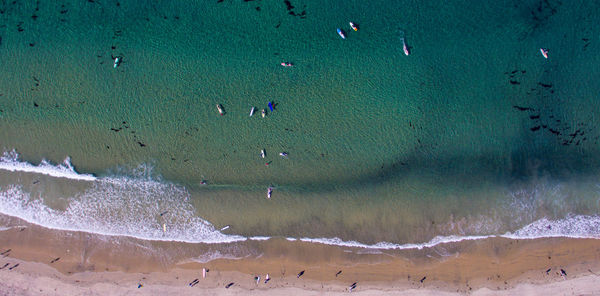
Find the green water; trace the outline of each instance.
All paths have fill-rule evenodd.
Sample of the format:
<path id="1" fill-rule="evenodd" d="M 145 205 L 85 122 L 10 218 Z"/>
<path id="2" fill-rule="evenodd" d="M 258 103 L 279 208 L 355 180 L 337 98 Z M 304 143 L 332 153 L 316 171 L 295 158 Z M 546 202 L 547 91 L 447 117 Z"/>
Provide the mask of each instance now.
<path id="1" fill-rule="evenodd" d="M 592 2 L 575 4 L 532 1 L 430 1 L 426 3 L 402 1 L 290 1 L 294 15 L 289 14 L 285 1 L 96 1 L 1 2 L 0 87 L 0 143 L 5 151 L 15 149 L 25 161 L 36 163 L 43 159 L 58 163 L 69 155 L 78 172 L 107 176 L 147 163 L 165 180 L 187 186 L 198 215 L 217 225 L 233 224 L 244 235 L 335 236 L 366 241 L 424 241 L 436 234 L 471 234 L 507 231 L 545 216 L 562 217 L 567 214 L 598 214 L 593 185 L 565 204 L 554 204 L 517 224 L 510 214 L 511 194 L 516 189 L 560 186 L 579 179 L 593 179 L 598 173 L 598 68 L 598 5 Z M 480 228 L 467 231 L 447 229 L 457 221 Z M 403 54 L 399 31 L 403 31 L 412 55 Z M 260 112 L 272 100 L 277 109 L 261 119 Z M 276 187 L 273 201 L 264 199 L 268 185 Z M 338 27 L 347 31 L 346 41 L 335 34 Z M 539 47 L 549 48 L 549 59 L 542 58 Z M 120 67 L 112 68 L 114 56 L 122 56 Z M 349 20 L 360 25 L 358 33 L 349 29 Z M 227 114 L 219 116 L 215 104 L 222 104 Z M 295 67 L 281 68 L 280 62 L 293 62 Z M 252 105 L 258 109 L 253 117 L 248 116 Z M 265 159 L 258 157 L 262 148 L 268 153 Z M 280 158 L 278 152 L 289 152 L 289 158 Z M 197 185 L 207 179 L 208 187 Z"/>

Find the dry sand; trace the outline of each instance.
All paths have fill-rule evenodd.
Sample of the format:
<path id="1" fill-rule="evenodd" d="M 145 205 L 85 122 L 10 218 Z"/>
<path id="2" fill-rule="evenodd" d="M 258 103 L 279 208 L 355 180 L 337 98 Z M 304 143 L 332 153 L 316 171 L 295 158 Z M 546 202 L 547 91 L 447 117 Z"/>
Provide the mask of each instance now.
<path id="1" fill-rule="evenodd" d="M 0 270 L 0 295 L 239 295 L 334 295 L 348 292 L 348 288 L 353 282 L 357 283 L 354 293 L 361 295 L 451 295 L 461 294 L 484 295 L 600 295 L 600 240 L 588 239 L 550 238 L 530 240 L 513 240 L 497 238 L 440 245 L 420 250 L 399 250 L 377 251 L 288 241 L 284 239 L 223 245 L 207 245 L 166 242 L 151 242 L 129 238 L 92 235 L 80 232 L 52 231 L 31 224 L 0 231 L 0 252 L 11 250 L 0 257 L 0 267 L 8 263 L 7 267 Z M 218 250 L 223 253 L 240 250 L 259 253 L 245 258 L 207 260 L 203 255 Z M 210 269 L 206 278 L 202 279 L 202 268 Z M 266 272 L 272 277 L 268 284 L 263 283 Z M 262 278 L 258 285 L 253 278 L 258 275 Z M 188 284 L 195 279 L 199 282 L 192 287 Z M 297 273 L 305 271 L 302 277 L 297 278 Z M 235 283 L 229 288 L 224 287 L 229 283 Z M 560 274 L 563 269 L 567 275 Z"/>

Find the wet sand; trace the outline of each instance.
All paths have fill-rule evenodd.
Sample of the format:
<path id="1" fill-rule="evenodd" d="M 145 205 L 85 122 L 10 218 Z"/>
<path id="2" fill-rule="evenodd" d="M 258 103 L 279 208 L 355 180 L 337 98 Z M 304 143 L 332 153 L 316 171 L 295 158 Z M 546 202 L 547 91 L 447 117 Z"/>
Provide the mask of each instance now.
<path id="1" fill-rule="evenodd" d="M 514 240 L 499 238 L 445 244 L 419 250 L 370 250 L 274 239 L 223 245 L 205 245 L 170 242 L 152 242 L 129 238 L 94 235 L 78 232 L 56 231 L 24 224 L 0 232 L 0 252 L 7 252 L 0 259 L 0 267 L 8 263 L 0 272 L 0 292 L 10 295 L 73 295 L 176 294 L 180 295 L 197 294 L 200 290 L 209 295 L 257 294 L 284 295 L 312 295 L 346 293 L 349 286 L 356 282 L 355 292 L 365 295 L 376 295 L 382 293 L 409 295 L 424 295 L 446 293 L 472 293 L 476 295 L 545 294 L 559 292 L 580 294 L 595 294 L 600 272 L 600 240 L 590 239 L 551 238 L 527 240 Z M 233 258 L 212 260 L 205 254 L 214 254 Z M 235 251 L 252 254 L 245 257 L 233 259 Z M 202 268 L 209 269 L 206 278 L 202 278 Z M 266 285 L 263 280 L 268 272 L 271 279 Z M 255 275 L 262 277 L 258 285 L 254 279 Z M 190 287 L 194 279 L 198 279 L 198 283 Z M 301 271 L 305 271 L 301 278 L 296 275 Z M 235 283 L 228 288 L 224 287 L 230 283 Z"/>

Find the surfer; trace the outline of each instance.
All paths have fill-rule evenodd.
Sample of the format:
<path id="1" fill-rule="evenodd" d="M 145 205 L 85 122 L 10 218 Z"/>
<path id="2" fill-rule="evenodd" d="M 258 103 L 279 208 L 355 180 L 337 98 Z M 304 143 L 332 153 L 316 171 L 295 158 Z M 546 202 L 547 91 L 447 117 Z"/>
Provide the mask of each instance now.
<path id="1" fill-rule="evenodd" d="M 358 31 L 359 27 L 358 29 L 358 25 L 352 22 L 349 22 L 350 27 L 355 31 Z"/>
<path id="2" fill-rule="evenodd" d="M 268 199 L 270 199 L 273 191 L 273 188 L 272 187 L 268 187 L 267 196 Z"/>
<path id="3" fill-rule="evenodd" d="M 270 279 L 269 275 L 267 272 L 264 283 L 266 284 Z"/>
<path id="4" fill-rule="evenodd" d="M 337 27 L 337 32 L 342 39 L 346 39 L 345 33 L 342 29 L 338 28 Z"/>
<path id="5" fill-rule="evenodd" d="M 540 51 L 543 56 L 543 57 L 547 59 L 548 57 L 548 49 L 544 48 L 540 48 Z"/>
<path id="6" fill-rule="evenodd" d="M 269 107 L 271 112 L 275 111 L 274 110 L 274 106 L 273 102 L 268 102 L 268 107 Z"/>
<path id="7" fill-rule="evenodd" d="M 266 109 L 262 109 L 261 114 L 263 119 L 265 117 L 267 112 Z"/>
<path id="8" fill-rule="evenodd" d="M 221 114 L 219 115 L 224 115 L 224 113 L 225 113 L 223 108 L 221 104 L 217 104 L 216 107 L 217 105 L 218 112 Z"/>
<path id="9" fill-rule="evenodd" d="M 260 155 L 263 159 L 264 158 L 266 157 L 266 153 L 265 149 L 262 149 L 260 153 Z"/>
<path id="10" fill-rule="evenodd" d="M 292 63 L 288 62 L 283 62 L 282 61 L 281 66 L 287 67 L 291 67 L 294 66 Z"/>
<path id="11" fill-rule="evenodd" d="M 402 31 L 400 31 L 400 40 L 402 41 L 403 45 L 403 49 L 404 53 L 406 56 L 410 55 L 409 47 L 407 45 L 405 41 L 404 32 Z"/>
<path id="12" fill-rule="evenodd" d="M 280 152 L 279 155 L 283 157 L 287 157 L 288 155 L 288 153 L 284 152 Z"/>
<path id="13" fill-rule="evenodd" d="M 350 285 L 348 289 L 350 293 L 351 292 L 356 288 L 357 282 L 355 282 L 351 285 Z"/>
<path id="14" fill-rule="evenodd" d="M 120 65 L 121 59 L 121 57 L 117 57 L 119 56 L 115 57 L 114 62 L 114 68 L 116 68 Z"/>
<path id="15" fill-rule="evenodd" d="M 255 111 L 255 107 L 254 106 L 251 108 L 250 115 L 248 116 L 252 117 Z"/>

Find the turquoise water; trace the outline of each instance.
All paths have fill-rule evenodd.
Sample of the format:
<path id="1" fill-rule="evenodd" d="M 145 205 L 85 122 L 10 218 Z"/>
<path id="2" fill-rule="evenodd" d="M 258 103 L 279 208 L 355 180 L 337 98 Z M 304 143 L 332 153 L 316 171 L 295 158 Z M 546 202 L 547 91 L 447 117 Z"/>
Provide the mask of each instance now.
<path id="1" fill-rule="evenodd" d="M 13 188 L 5 198 L 43 199 L 46 206 L 68 213 L 75 220 L 110 212 L 137 201 L 149 211 L 134 207 L 111 218 L 113 224 L 128 216 L 150 216 L 157 230 L 164 221 L 155 213 L 171 207 L 183 211 L 181 225 L 200 217 L 218 228 L 231 225 L 228 233 L 248 236 L 333 237 L 364 242 L 421 243 L 440 235 L 489 235 L 516 231 L 543 218 L 563 221 L 574 215 L 596 217 L 600 208 L 598 200 L 598 86 L 598 4 L 591 3 L 568 4 L 555 1 L 507 1 L 488 3 L 473 1 L 430 2 L 378 1 L 247 1 L 102 1 L 46 3 L 14 1 L 1 3 L 0 143 L 4 151 L 16 150 L 20 162 L 37 164 L 44 159 L 56 165 L 68 156 L 77 172 L 104 178 L 126 177 L 158 187 L 141 195 L 137 185 L 60 185 L 75 189 L 55 191 L 57 184 L 35 189 L 25 182 L 36 177 L 15 172 L 0 189 Z M 105 225 L 97 221 L 80 229 L 109 233 Z M 96 212 L 68 212 L 75 200 L 78 210 L 92 205 Z M 259 112 L 274 101 L 276 109 L 262 119 Z M 411 49 L 411 56 L 403 55 L 401 33 Z M 272 200 L 265 199 L 267 186 L 275 188 Z M 549 48 L 549 59 L 542 58 L 539 47 Z M 346 30 L 347 39 L 341 40 L 335 28 Z M 359 24 L 359 32 L 351 31 L 348 21 Z M 215 104 L 222 104 L 227 114 L 220 116 Z M 122 57 L 122 63 L 114 69 L 113 57 Z M 294 67 L 280 67 L 280 62 L 293 62 Z M 187 234 L 182 228 L 176 239 L 184 239 Z M 569 228 L 563 235 L 583 233 Z M 256 115 L 249 117 L 250 107 L 257 107 Z M 0 212 L 20 216 L 13 209 Z M 268 156 L 263 159 L 258 155 L 263 148 Z M 59 182 L 49 177 L 44 184 Z"/>

